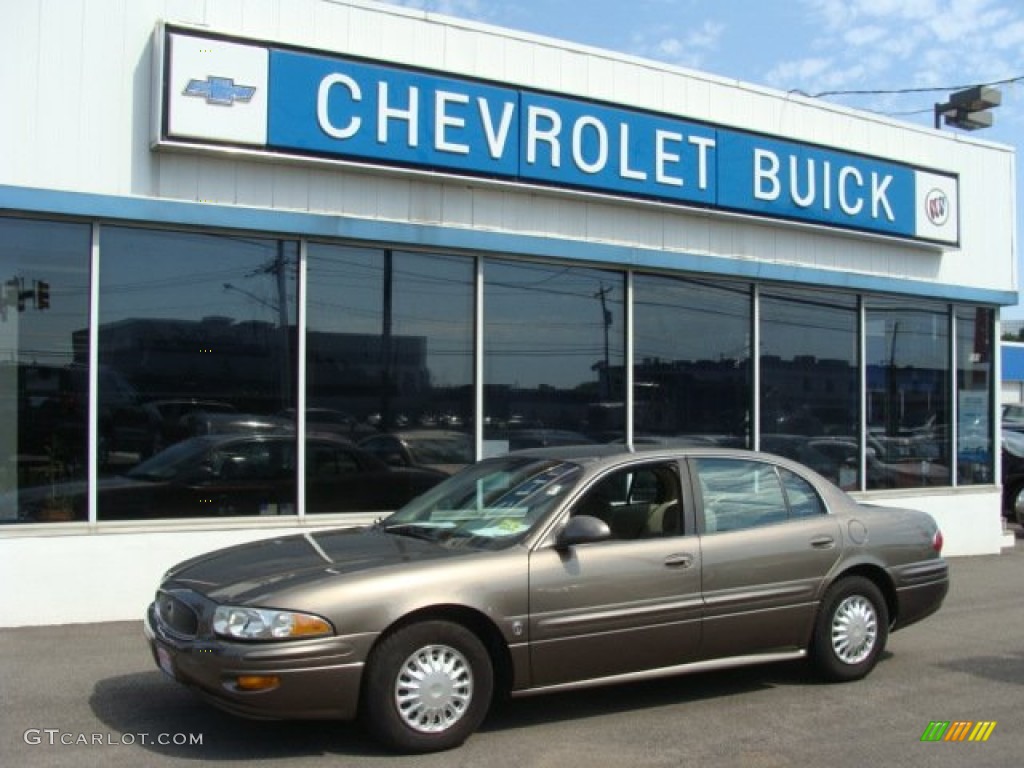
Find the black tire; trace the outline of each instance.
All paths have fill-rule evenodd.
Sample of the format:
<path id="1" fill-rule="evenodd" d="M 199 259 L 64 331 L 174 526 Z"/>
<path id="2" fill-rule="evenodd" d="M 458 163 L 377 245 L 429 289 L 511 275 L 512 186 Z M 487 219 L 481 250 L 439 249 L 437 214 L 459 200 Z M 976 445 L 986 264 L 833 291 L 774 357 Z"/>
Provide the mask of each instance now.
<path id="1" fill-rule="evenodd" d="M 386 636 L 372 653 L 364 676 L 362 718 L 365 727 L 386 747 L 401 753 L 423 753 L 450 749 L 460 745 L 476 730 L 488 711 L 493 693 L 493 664 L 484 646 L 476 635 L 461 625 L 445 621 L 427 621 L 400 628 Z"/>
<path id="2" fill-rule="evenodd" d="M 859 576 L 849 576 L 833 584 L 826 593 L 814 630 L 810 651 L 812 662 L 823 677 L 832 681 L 843 682 L 861 679 L 874 668 L 885 646 L 888 636 L 889 618 L 887 605 L 879 588 L 869 579 Z"/>

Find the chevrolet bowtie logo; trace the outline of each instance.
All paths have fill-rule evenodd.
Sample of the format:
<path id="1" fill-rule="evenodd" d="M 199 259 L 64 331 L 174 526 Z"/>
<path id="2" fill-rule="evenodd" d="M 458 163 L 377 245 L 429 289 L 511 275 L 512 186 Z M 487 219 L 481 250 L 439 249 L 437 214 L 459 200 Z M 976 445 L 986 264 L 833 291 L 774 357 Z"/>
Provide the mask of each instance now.
<path id="1" fill-rule="evenodd" d="M 183 92 L 185 95 L 205 98 L 208 104 L 232 106 L 237 101 L 245 103 L 249 102 L 256 91 L 256 87 L 236 85 L 233 78 L 229 78 L 209 76 L 206 80 L 191 79 Z"/>

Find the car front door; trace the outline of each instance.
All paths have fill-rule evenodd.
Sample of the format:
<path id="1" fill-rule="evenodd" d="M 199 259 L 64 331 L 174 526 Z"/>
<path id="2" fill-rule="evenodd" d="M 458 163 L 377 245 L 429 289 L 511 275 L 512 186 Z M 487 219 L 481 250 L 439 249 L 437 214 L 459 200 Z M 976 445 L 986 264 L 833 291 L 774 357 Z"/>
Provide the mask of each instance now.
<path id="1" fill-rule="evenodd" d="M 642 464 L 606 476 L 595 483 L 574 507 L 570 515 L 585 514 L 603 519 L 612 531 L 611 539 L 564 548 L 544 546 L 532 553 L 530 567 L 530 630 L 532 685 L 538 687 L 677 665 L 693 659 L 699 646 L 701 605 L 699 540 L 684 524 L 684 500 L 680 493 L 678 467 L 672 462 Z"/>
<path id="2" fill-rule="evenodd" d="M 811 483 L 789 470 L 766 461 L 726 457 L 692 458 L 691 463 L 701 531 L 702 585 L 705 608 L 700 657 L 705 659 L 806 647 L 810 635 L 822 584 L 841 554 L 841 534 L 836 519 L 826 513 L 826 508 Z"/>

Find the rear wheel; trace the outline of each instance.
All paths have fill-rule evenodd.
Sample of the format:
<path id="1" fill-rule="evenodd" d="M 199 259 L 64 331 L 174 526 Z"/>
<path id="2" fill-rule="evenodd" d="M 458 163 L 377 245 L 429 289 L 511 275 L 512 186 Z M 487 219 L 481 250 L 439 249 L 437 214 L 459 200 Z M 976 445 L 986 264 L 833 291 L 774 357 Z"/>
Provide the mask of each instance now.
<path id="1" fill-rule="evenodd" d="M 874 668 L 887 640 L 889 619 L 887 605 L 878 587 L 868 578 L 852 576 L 835 583 L 827 592 L 815 627 L 811 648 L 811 658 L 818 670 L 825 678 L 836 681 L 850 681 L 862 678 Z"/>
<path id="2" fill-rule="evenodd" d="M 368 730 L 387 747 L 402 752 L 431 752 L 457 747 L 476 730 L 488 710 L 493 690 L 493 669 L 488 653 L 476 635 L 461 625 L 443 621 L 428 621 L 400 628 L 383 639 L 370 657 L 364 682 L 363 721 Z"/>

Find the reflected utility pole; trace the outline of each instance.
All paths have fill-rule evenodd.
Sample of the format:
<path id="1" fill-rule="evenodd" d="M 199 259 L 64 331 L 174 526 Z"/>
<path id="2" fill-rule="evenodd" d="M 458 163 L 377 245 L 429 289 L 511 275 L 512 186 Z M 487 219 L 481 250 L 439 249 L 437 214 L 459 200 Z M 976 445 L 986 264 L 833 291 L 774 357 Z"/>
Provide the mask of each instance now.
<path id="1" fill-rule="evenodd" d="M 287 268 L 288 262 L 285 252 L 285 241 L 278 240 L 276 244 L 276 254 L 272 261 L 254 272 L 249 273 L 244 277 L 254 277 L 259 275 L 274 274 L 276 283 L 277 303 L 269 301 L 252 292 L 229 283 L 223 283 L 223 289 L 244 295 L 263 306 L 275 312 L 277 316 L 280 349 L 282 350 L 283 360 L 279 368 L 281 379 L 281 395 L 285 407 L 295 407 L 292 398 L 292 365 L 288 302 L 287 277 Z"/>
<path id="2" fill-rule="evenodd" d="M 603 329 L 603 369 L 600 379 L 602 400 L 607 401 L 610 395 L 609 368 L 610 361 L 609 342 L 610 327 L 613 321 L 612 313 L 607 308 L 606 297 L 613 289 L 603 285 L 594 296 L 600 300 L 601 305 Z"/>
<path id="3" fill-rule="evenodd" d="M 385 430 L 392 429 L 397 425 L 392 423 L 392 379 L 394 374 L 393 367 L 393 252 L 387 248 L 384 252 L 382 337 L 381 346 L 382 363 L 381 372 L 382 378 L 380 390 L 381 394 L 381 428 Z"/>

